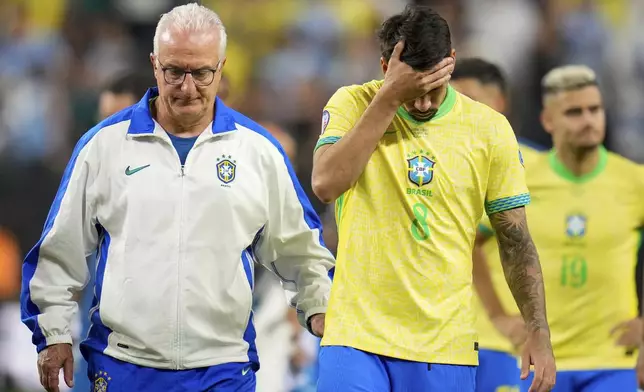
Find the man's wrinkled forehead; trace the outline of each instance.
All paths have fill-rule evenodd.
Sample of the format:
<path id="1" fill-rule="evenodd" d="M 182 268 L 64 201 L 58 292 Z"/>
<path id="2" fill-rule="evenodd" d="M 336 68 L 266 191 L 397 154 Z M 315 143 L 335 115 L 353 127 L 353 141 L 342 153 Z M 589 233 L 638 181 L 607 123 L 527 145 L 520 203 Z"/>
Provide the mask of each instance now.
<path id="1" fill-rule="evenodd" d="M 186 63 L 200 62 L 199 66 L 214 66 L 220 61 L 219 56 L 219 50 L 220 38 L 218 30 L 206 31 L 189 31 L 169 28 L 163 31 L 159 37 L 159 61 L 173 61 L 173 65 L 180 66 L 189 65 Z"/>

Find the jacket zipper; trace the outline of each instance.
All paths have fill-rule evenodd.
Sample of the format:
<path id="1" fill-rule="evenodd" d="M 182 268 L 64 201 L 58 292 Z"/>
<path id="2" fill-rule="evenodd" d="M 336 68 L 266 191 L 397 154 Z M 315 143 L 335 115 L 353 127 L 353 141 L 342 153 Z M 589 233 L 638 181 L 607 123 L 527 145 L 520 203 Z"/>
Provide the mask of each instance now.
<path id="1" fill-rule="evenodd" d="M 184 179 L 186 171 L 185 165 L 181 163 L 179 155 L 171 141 L 160 137 L 167 143 L 174 153 L 175 156 L 180 165 L 180 169 L 179 176 L 181 180 L 180 201 L 180 217 L 178 237 L 179 243 L 179 251 L 177 267 L 177 279 L 176 314 L 175 327 L 176 335 L 173 340 L 174 352 L 174 356 L 171 362 L 171 367 L 176 370 L 182 369 L 183 365 L 183 359 L 181 356 L 182 341 L 181 336 L 181 290 L 182 276 L 183 246 L 183 232 L 184 210 Z M 186 156 L 186 163 L 188 162 L 190 154 L 195 147 L 201 143 L 196 142 Z"/>
<path id="2" fill-rule="evenodd" d="M 184 204 L 185 192 L 184 188 L 185 180 L 184 182 L 185 174 L 185 164 L 181 164 L 180 171 L 181 182 L 180 205 L 179 237 L 179 259 L 177 265 L 177 313 L 176 324 L 177 338 L 176 342 L 177 346 L 176 357 L 176 369 L 182 369 L 183 363 L 181 356 L 182 348 L 182 338 L 181 340 L 182 332 L 181 322 L 182 316 L 181 306 L 182 284 L 182 268 L 184 248 L 183 228 L 184 224 Z M 186 156 L 186 164 L 188 160 L 188 156 Z"/>
<path id="3" fill-rule="evenodd" d="M 174 369 L 178 370 L 183 368 L 183 359 L 181 355 L 182 349 L 182 341 L 181 337 L 182 333 L 181 322 L 182 313 L 181 310 L 182 280 L 182 269 L 184 241 L 183 235 L 184 215 L 184 206 L 185 192 L 184 188 L 186 171 L 187 164 L 192 151 L 200 143 L 196 142 L 186 156 L 185 164 L 181 164 L 180 157 L 171 142 L 169 143 L 180 165 L 180 170 L 179 175 L 181 180 L 180 201 L 179 234 L 178 232 L 179 246 L 179 251 L 177 267 L 177 277 L 176 318 L 176 330 L 174 364 Z"/>
<path id="4" fill-rule="evenodd" d="M 184 248 L 184 221 L 185 189 L 184 190 L 185 183 L 186 169 L 192 150 L 198 146 L 196 142 L 186 156 L 185 163 L 181 164 L 180 159 L 177 152 L 177 158 L 179 159 L 180 167 L 181 186 L 180 205 L 179 239 L 179 258 L 177 266 L 177 317 L 176 321 L 177 339 L 177 348 L 175 360 L 177 369 L 183 369 L 183 359 L 181 355 L 182 351 L 182 322 L 181 300 L 182 290 L 182 268 Z"/>
<path id="5" fill-rule="evenodd" d="M 172 150 L 180 166 L 179 176 L 181 181 L 180 198 L 180 214 L 179 219 L 178 242 L 177 278 L 175 331 L 175 335 L 173 341 L 174 353 L 171 365 L 174 370 L 181 369 L 182 364 L 181 353 L 181 282 L 182 278 L 181 275 L 182 269 L 181 267 L 183 255 L 183 226 L 184 204 L 184 187 L 185 165 L 181 164 L 180 158 L 176 149 L 170 141 L 166 141 Z"/>

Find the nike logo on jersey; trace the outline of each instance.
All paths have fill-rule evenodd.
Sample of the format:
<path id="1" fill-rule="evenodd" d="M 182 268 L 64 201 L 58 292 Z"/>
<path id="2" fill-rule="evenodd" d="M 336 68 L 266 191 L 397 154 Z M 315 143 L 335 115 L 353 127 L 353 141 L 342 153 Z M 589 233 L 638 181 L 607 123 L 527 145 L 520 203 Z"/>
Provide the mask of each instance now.
<path id="1" fill-rule="evenodd" d="M 134 174 L 150 166 L 150 164 L 142 166 L 132 169 L 131 170 L 129 165 L 125 170 L 125 175 L 129 176 Z"/>
<path id="2" fill-rule="evenodd" d="M 245 368 L 247 369 L 243 369 L 242 372 L 242 376 L 245 376 L 250 370 L 250 368 Z"/>

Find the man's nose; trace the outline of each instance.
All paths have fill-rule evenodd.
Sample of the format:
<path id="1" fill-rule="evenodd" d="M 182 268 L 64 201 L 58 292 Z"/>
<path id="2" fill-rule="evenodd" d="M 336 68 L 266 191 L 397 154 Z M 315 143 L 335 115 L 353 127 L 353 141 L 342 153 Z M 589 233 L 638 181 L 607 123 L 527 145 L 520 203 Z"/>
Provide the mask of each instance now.
<path id="1" fill-rule="evenodd" d="M 430 110 L 432 102 L 431 103 L 431 98 L 428 96 L 424 96 L 420 98 L 419 98 L 414 101 L 414 108 L 420 112 L 425 112 L 429 110 Z"/>
<path id="2" fill-rule="evenodd" d="M 186 72 L 184 80 L 181 86 L 181 91 L 186 93 L 193 92 L 196 88 L 192 74 Z"/>

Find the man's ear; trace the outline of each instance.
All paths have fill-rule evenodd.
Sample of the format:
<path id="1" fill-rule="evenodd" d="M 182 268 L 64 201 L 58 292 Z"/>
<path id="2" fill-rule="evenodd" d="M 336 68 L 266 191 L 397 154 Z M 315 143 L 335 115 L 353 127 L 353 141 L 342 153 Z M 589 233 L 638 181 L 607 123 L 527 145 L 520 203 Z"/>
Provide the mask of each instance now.
<path id="1" fill-rule="evenodd" d="M 388 67 L 388 61 L 383 57 L 381 57 L 380 60 L 381 68 L 384 76 L 386 74 Z"/>

